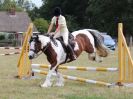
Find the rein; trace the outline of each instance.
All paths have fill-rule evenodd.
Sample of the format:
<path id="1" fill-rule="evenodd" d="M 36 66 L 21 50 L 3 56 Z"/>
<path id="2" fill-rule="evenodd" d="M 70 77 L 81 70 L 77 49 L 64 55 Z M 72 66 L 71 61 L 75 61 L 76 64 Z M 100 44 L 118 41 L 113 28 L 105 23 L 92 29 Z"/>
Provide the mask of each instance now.
<path id="1" fill-rule="evenodd" d="M 45 52 L 46 50 L 50 45 L 51 39 L 50 41 L 45 48 L 41 49 L 42 52 Z"/>
<path id="2" fill-rule="evenodd" d="M 36 58 L 44 52 L 39 52 L 41 53 L 36 54 L 34 58 Z"/>
<path id="3" fill-rule="evenodd" d="M 41 49 L 41 52 L 36 54 L 35 57 L 36 58 L 44 52 L 45 52 L 50 45 L 50 42 L 52 41 L 50 41 L 45 48 Z"/>
<path id="4" fill-rule="evenodd" d="M 35 54 L 35 55 L 34 58 L 36 58 L 43 53 L 42 52 Z M 35 53 L 35 50 L 34 49 L 30 49 L 30 51 L 33 51 Z"/>
<path id="5" fill-rule="evenodd" d="M 30 49 L 31 52 L 32 50 L 35 54 L 34 58 L 36 58 L 44 52 L 45 52 L 50 45 L 51 39 L 50 41 L 45 48 L 41 49 L 41 50 L 38 54 L 37 52 L 36 54 L 34 49 Z"/>

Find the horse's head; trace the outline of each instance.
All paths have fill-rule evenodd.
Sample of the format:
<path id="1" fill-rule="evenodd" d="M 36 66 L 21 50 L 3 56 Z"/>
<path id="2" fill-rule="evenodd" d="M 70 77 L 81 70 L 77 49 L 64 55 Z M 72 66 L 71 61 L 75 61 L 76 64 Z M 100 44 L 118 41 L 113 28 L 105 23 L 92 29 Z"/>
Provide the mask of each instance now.
<path id="1" fill-rule="evenodd" d="M 41 44 L 42 46 L 40 39 L 39 41 L 39 36 L 37 34 L 36 36 L 32 36 L 29 43 L 30 46 L 29 51 L 29 59 L 33 59 L 37 53 L 41 51 Z"/>

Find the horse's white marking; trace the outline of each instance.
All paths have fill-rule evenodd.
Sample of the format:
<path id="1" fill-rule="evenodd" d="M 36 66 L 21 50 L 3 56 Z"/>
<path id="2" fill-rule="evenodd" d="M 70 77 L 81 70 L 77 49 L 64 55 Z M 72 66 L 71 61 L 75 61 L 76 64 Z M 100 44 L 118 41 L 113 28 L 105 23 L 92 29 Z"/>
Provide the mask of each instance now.
<path id="1" fill-rule="evenodd" d="M 50 41 L 50 38 L 42 35 L 39 35 L 39 40 L 40 40 L 42 44 L 42 48 L 46 46 Z"/>
<path id="2" fill-rule="evenodd" d="M 31 42 L 30 49 L 34 49 L 35 51 L 35 46 L 34 48 L 35 42 Z"/>
<path id="3" fill-rule="evenodd" d="M 50 70 L 49 71 L 46 77 L 46 78 L 45 82 L 40 86 L 42 87 L 50 87 L 52 85 L 51 81 L 51 77 L 56 73 L 54 73 L 56 68 L 59 64 L 57 62 L 56 66 L 55 66 Z M 64 86 L 64 79 L 62 75 L 58 72 L 57 73 L 57 81 L 56 86 Z"/>
<path id="4" fill-rule="evenodd" d="M 32 56 L 33 57 L 35 53 L 33 51 L 29 51 L 28 56 Z"/>
<path id="5" fill-rule="evenodd" d="M 61 44 L 57 39 L 56 41 L 58 46 L 56 46 L 52 43 L 54 42 L 51 42 L 52 47 L 57 54 L 57 60 L 58 64 L 59 64 L 65 61 L 66 57 L 66 53 L 65 53 L 63 48 Z M 50 41 L 50 38 L 42 35 L 39 35 L 39 39 L 42 43 L 42 48 L 46 46 Z"/>
<path id="6" fill-rule="evenodd" d="M 80 50 L 79 49 L 79 47 L 76 41 L 75 44 L 74 51 Z"/>
<path id="7" fill-rule="evenodd" d="M 31 42 L 30 47 L 30 49 L 33 49 L 29 51 L 29 52 L 28 56 L 32 56 L 33 57 L 35 53 L 32 51 L 33 50 L 35 50 L 35 46 L 34 48 L 35 42 Z"/>
<path id="8" fill-rule="evenodd" d="M 48 74 L 47 74 L 45 82 L 40 86 L 42 87 L 50 87 L 52 85 L 51 81 L 51 77 L 53 72 L 53 68 L 52 70 L 49 70 Z"/>
<path id="9" fill-rule="evenodd" d="M 57 39 L 56 41 L 58 45 L 59 46 L 55 46 L 52 41 L 51 45 L 52 43 L 52 48 L 54 49 L 57 54 L 57 61 L 60 63 L 64 62 L 66 58 L 66 53 L 65 53 L 63 48 L 61 44 Z"/>
<path id="10" fill-rule="evenodd" d="M 60 86 L 58 87 L 64 86 L 64 79 L 61 73 L 57 72 L 57 79 L 56 86 Z"/>

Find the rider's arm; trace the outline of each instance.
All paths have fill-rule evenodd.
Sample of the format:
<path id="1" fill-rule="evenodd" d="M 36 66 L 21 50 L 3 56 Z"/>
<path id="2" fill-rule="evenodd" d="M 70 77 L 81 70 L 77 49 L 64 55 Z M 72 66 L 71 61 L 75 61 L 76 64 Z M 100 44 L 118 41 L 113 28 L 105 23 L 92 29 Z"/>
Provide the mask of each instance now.
<path id="1" fill-rule="evenodd" d="M 52 23 L 49 25 L 48 32 L 46 33 L 50 33 L 53 27 L 53 23 Z"/>
<path id="2" fill-rule="evenodd" d="M 55 30 L 55 34 L 58 33 L 61 27 L 61 25 L 59 24 L 57 29 Z"/>

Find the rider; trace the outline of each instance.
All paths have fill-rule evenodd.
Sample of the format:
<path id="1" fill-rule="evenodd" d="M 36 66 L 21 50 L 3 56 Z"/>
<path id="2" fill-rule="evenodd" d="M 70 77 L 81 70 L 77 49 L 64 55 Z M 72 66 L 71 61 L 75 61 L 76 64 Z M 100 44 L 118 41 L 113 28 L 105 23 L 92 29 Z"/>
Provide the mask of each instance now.
<path id="1" fill-rule="evenodd" d="M 76 55 L 75 55 L 74 51 L 71 46 L 68 42 L 69 31 L 68 30 L 66 23 L 65 17 L 61 15 L 61 11 L 60 7 L 56 7 L 54 10 L 54 16 L 51 21 L 51 23 L 48 29 L 48 33 L 50 33 L 52 29 L 54 24 L 56 25 L 56 29 L 54 33 L 54 38 L 57 38 L 62 36 L 63 38 L 63 42 L 64 40 L 65 45 L 69 51 L 71 56 L 72 60 L 75 60 L 76 59 Z"/>

